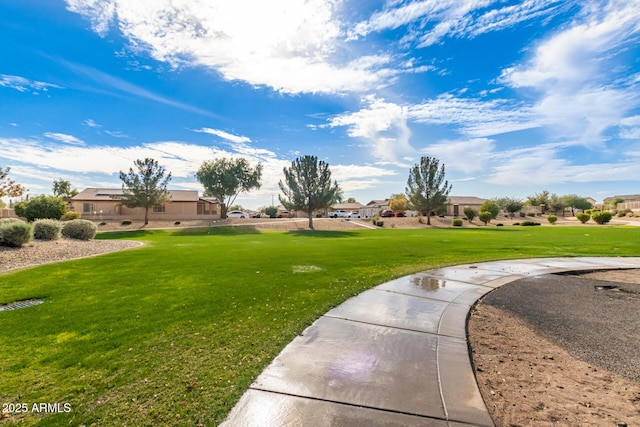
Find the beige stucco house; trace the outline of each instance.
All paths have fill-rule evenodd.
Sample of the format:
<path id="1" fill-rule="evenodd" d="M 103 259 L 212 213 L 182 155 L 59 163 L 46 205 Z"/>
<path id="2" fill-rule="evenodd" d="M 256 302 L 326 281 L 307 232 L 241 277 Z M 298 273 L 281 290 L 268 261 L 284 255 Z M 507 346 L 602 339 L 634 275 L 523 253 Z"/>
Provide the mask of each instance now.
<path id="1" fill-rule="evenodd" d="M 111 188 L 87 188 L 72 198 L 68 204 L 68 210 L 82 213 L 82 218 L 91 220 L 124 219 L 136 220 L 144 218 L 144 208 L 128 208 L 122 204 L 123 190 Z M 219 218 L 220 214 L 219 206 L 215 198 L 200 197 L 196 190 L 168 190 L 169 196 L 168 201 L 149 210 L 149 220 L 187 220 Z"/>

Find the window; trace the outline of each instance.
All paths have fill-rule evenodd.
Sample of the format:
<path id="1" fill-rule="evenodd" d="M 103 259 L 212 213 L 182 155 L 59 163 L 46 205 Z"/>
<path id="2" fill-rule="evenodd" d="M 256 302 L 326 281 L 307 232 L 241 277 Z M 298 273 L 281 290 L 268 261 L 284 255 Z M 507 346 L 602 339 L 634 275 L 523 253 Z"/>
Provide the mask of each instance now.
<path id="1" fill-rule="evenodd" d="M 83 213 L 87 213 L 92 214 L 96 211 L 94 203 L 83 203 Z"/>
<path id="2" fill-rule="evenodd" d="M 165 205 L 155 205 L 153 208 L 153 212 L 156 213 L 164 213 L 165 211 Z"/>

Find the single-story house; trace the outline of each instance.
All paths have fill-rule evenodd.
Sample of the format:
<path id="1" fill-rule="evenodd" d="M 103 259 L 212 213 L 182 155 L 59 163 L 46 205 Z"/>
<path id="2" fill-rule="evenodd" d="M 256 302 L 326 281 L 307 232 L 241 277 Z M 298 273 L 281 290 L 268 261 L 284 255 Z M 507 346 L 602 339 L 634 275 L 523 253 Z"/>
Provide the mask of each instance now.
<path id="1" fill-rule="evenodd" d="M 377 215 L 378 215 L 384 210 L 389 208 L 389 199 L 380 199 L 376 200 L 372 200 L 366 205 L 359 209 L 360 214 L 362 218 L 372 218 Z"/>
<path id="2" fill-rule="evenodd" d="M 605 198 L 603 201 L 605 208 L 608 207 L 621 210 L 629 209 L 636 213 L 640 213 L 640 197 L 639 193 L 634 195 L 623 195 Z M 621 203 L 616 206 L 610 206 L 612 201 L 617 198 L 625 200 Z"/>
<path id="3" fill-rule="evenodd" d="M 68 204 L 68 210 L 80 212 L 83 218 L 92 220 L 115 219 L 144 219 L 144 208 L 128 208 L 122 204 L 123 193 L 122 189 L 104 188 L 88 188 L 71 198 Z M 154 206 L 149 212 L 149 220 L 187 220 L 219 218 L 220 213 L 219 204 L 215 198 L 205 197 L 200 197 L 196 190 L 168 190 L 169 200 L 162 204 Z"/>
<path id="4" fill-rule="evenodd" d="M 470 207 L 478 211 L 481 205 L 488 200 L 473 196 L 449 196 L 446 206 L 446 215 L 451 216 L 455 216 L 464 217 L 464 208 Z"/>

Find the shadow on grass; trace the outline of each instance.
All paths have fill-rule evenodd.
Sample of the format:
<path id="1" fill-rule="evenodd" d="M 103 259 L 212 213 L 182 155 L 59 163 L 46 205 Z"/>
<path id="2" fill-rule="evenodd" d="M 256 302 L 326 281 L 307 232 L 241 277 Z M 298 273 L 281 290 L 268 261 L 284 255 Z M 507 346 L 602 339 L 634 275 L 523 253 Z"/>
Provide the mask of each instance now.
<path id="1" fill-rule="evenodd" d="M 286 232 L 286 234 L 298 236 L 311 237 L 333 238 L 344 237 L 352 237 L 360 235 L 357 232 L 351 231 L 320 230 L 292 230 Z"/>
<path id="2" fill-rule="evenodd" d="M 231 236 L 238 235 L 261 234 L 261 231 L 254 226 L 246 226 L 221 226 L 201 228 L 184 228 L 172 231 L 171 235 L 180 236 L 189 236 L 208 235 Z"/>

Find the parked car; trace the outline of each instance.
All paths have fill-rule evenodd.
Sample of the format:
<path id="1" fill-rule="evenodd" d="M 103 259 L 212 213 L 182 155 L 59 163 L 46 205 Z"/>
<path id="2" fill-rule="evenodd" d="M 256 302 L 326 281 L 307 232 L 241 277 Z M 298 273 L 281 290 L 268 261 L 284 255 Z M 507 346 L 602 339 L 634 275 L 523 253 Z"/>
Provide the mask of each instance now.
<path id="1" fill-rule="evenodd" d="M 227 217 L 230 218 L 239 218 L 243 219 L 248 218 L 251 216 L 247 213 L 242 211 L 236 210 L 235 210 L 227 213 Z"/>
<path id="2" fill-rule="evenodd" d="M 359 212 L 352 212 L 348 214 L 348 218 L 359 218 L 361 217 Z"/>
<path id="3" fill-rule="evenodd" d="M 393 211 L 389 209 L 386 209 L 382 211 L 380 215 L 382 217 L 392 217 L 394 216 L 394 212 Z"/>
<path id="4" fill-rule="evenodd" d="M 340 209 L 328 213 L 330 214 L 327 215 L 331 218 L 347 218 L 349 214 L 347 211 Z"/>
<path id="5" fill-rule="evenodd" d="M 279 211 L 277 215 L 277 218 L 289 218 L 289 211 Z"/>

